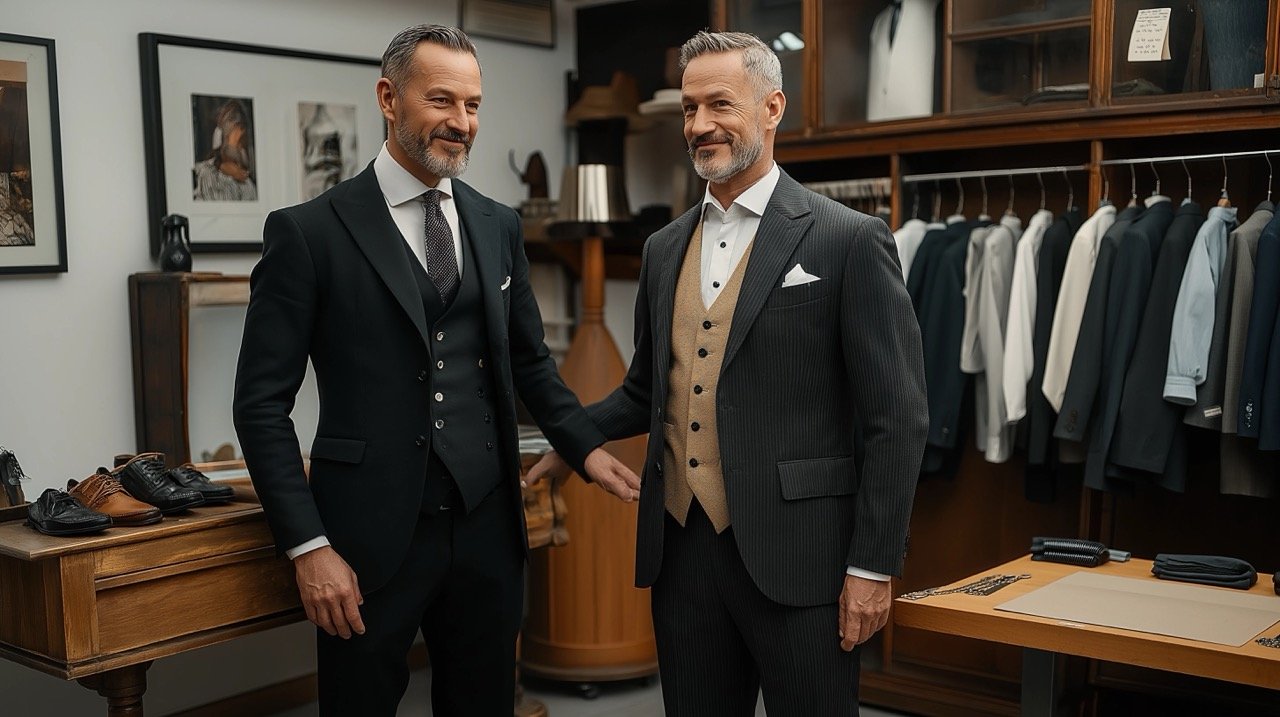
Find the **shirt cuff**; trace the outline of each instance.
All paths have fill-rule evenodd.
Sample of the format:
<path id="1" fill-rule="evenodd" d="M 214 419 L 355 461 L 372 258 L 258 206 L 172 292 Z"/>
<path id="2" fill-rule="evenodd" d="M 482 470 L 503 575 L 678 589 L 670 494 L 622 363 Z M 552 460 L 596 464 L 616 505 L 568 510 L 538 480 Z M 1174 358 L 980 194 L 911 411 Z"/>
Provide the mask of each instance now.
<path id="1" fill-rule="evenodd" d="M 319 536 L 303 543 L 291 549 L 285 551 L 286 555 L 291 561 L 304 554 L 330 545 L 329 540 L 324 536 Z"/>
<path id="2" fill-rule="evenodd" d="M 882 582 L 890 582 L 891 576 L 862 569 L 849 566 L 847 568 L 847 575 L 875 581 Z"/>

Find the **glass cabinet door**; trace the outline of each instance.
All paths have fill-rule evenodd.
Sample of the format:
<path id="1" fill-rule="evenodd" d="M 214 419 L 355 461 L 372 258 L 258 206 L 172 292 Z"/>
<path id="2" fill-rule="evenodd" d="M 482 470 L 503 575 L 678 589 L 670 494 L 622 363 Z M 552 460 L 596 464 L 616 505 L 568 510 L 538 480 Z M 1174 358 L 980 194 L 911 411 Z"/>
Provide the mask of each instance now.
<path id="1" fill-rule="evenodd" d="M 869 121 L 881 121 L 931 116 L 941 108 L 941 0 L 823 0 L 821 5 L 822 33 L 822 121 L 824 126 L 836 126 Z"/>
<path id="2" fill-rule="evenodd" d="M 1020 106 L 1086 104 L 1089 96 L 1091 0 L 967 0 L 952 3 L 951 48 L 951 76 L 949 108 L 955 112 Z"/>
<path id="3" fill-rule="evenodd" d="M 1118 0 L 1115 4 L 1112 56 L 1112 98 L 1114 103 L 1158 101 L 1161 96 L 1209 92 L 1221 95 L 1238 96 L 1264 93 L 1268 11 L 1268 0 Z"/>
<path id="4" fill-rule="evenodd" d="M 755 34 L 774 49 L 780 60 L 783 76 L 783 90 L 787 100 L 787 107 L 782 121 L 779 127 L 780 131 L 801 130 L 805 125 L 805 71 L 806 39 L 803 34 L 804 0 L 730 0 L 727 9 L 727 29 Z"/>

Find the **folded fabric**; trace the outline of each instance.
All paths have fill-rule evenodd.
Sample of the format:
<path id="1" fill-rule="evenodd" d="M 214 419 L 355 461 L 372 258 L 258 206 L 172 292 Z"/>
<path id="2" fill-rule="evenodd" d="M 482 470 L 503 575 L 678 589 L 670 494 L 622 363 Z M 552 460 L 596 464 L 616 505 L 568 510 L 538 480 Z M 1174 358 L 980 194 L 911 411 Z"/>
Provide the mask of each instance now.
<path id="1" fill-rule="evenodd" d="M 1103 543 L 1079 539 L 1034 537 L 1031 546 L 1032 561 L 1056 562 L 1086 567 L 1097 567 L 1109 560 L 1109 552 Z"/>
<path id="2" fill-rule="evenodd" d="M 1219 556 L 1158 554 L 1153 564 L 1152 571 L 1159 579 L 1171 580 L 1239 589 L 1249 589 L 1257 582 L 1257 571 L 1248 563 L 1242 560 Z"/>

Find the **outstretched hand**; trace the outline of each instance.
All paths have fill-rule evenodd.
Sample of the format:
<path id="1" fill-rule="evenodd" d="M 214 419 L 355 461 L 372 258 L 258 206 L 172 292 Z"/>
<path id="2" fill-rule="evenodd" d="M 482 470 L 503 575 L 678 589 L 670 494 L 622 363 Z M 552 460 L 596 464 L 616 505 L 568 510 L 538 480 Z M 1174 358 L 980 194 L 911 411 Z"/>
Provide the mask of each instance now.
<path id="1" fill-rule="evenodd" d="M 625 502 L 631 502 L 639 498 L 640 480 L 633 471 L 616 458 L 601 448 L 597 448 L 588 455 L 584 463 L 584 467 L 590 480 Z M 564 480 L 572 470 L 556 451 L 549 451 L 526 474 L 523 485 L 531 486 L 548 477 L 554 480 Z"/>

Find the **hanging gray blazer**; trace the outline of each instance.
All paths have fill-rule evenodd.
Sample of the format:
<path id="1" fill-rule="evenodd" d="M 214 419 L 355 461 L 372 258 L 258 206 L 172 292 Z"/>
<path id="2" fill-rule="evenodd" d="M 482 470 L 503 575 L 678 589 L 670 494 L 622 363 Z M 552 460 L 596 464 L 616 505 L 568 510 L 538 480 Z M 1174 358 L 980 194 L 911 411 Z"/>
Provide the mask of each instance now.
<path id="1" fill-rule="evenodd" d="M 764 213 L 748 261 L 721 368 L 716 414 L 728 504 L 738 551 L 757 586 L 770 599 L 792 607 L 835 603 L 842 587 L 846 564 L 885 574 L 900 574 L 914 490 L 928 426 L 920 335 L 888 228 L 881 222 L 804 189 L 784 172 Z M 664 508 L 662 417 L 668 389 L 674 293 L 681 262 L 702 212 L 699 205 L 649 238 L 645 245 L 635 311 L 635 354 L 622 386 L 587 411 L 609 439 L 648 433 L 649 442 L 639 508 L 637 585 L 649 586 L 659 577 L 663 550 Z M 820 281 L 782 289 L 783 275 L 798 263 Z"/>

